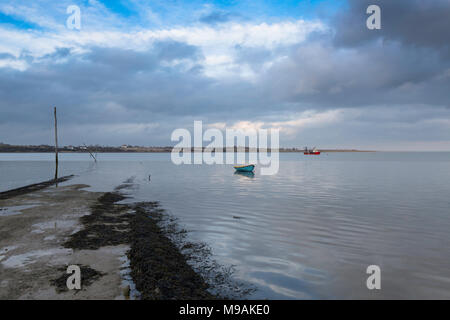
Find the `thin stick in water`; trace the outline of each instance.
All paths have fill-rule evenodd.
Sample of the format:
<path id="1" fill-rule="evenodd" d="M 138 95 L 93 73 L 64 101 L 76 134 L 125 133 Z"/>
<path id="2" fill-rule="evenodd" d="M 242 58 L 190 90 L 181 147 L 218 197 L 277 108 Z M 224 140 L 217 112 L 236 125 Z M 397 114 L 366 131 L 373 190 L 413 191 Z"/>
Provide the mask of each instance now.
<path id="1" fill-rule="evenodd" d="M 57 118 L 56 107 L 54 107 L 54 116 L 55 134 L 55 178 L 53 179 L 57 180 L 58 176 L 58 144 L 57 127 Z"/>

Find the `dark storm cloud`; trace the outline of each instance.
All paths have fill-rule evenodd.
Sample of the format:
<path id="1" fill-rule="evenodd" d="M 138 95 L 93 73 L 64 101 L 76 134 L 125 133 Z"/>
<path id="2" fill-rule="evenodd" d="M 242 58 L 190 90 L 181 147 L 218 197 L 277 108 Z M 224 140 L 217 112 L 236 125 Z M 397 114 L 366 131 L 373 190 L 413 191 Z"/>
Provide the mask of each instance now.
<path id="1" fill-rule="evenodd" d="M 308 41 L 292 47 L 290 53 L 286 54 L 284 59 L 274 64 L 266 73 L 263 81 L 265 89 L 280 100 L 287 101 L 316 109 L 355 107 L 360 108 L 373 107 L 377 105 L 390 105 L 394 108 L 400 105 L 434 105 L 438 108 L 443 106 L 449 108 L 450 76 L 450 0 L 429 1 L 391 0 L 370 1 L 362 0 L 349 0 L 347 9 L 333 18 L 332 32 L 311 35 Z M 371 4 L 378 4 L 381 8 L 382 30 L 369 30 L 366 26 L 366 9 Z M 264 50 L 259 55 L 254 52 L 248 55 L 250 61 L 254 57 L 264 56 Z"/>
<path id="2" fill-rule="evenodd" d="M 387 40 L 399 41 L 404 44 L 422 47 L 430 47 L 439 49 L 443 48 L 447 50 L 450 42 L 450 1 L 446 0 L 434 0 L 430 1 L 416 0 L 349 0 L 349 9 L 337 15 L 335 21 L 336 33 L 336 44 L 346 46 L 359 46 L 365 42 L 380 38 Z M 370 30 L 366 28 L 366 20 L 368 16 L 365 11 L 370 4 L 375 4 L 381 7 L 381 22 L 382 26 L 381 30 Z"/>
<path id="3" fill-rule="evenodd" d="M 296 46 L 287 58 L 273 65 L 266 74 L 264 82 L 267 90 L 280 99 L 307 104 L 316 109 L 343 107 L 364 107 L 379 104 L 435 104 L 439 106 L 448 105 L 448 92 L 450 92 L 449 62 L 438 55 L 434 50 L 425 48 L 413 50 L 407 50 L 402 45 L 393 43 L 381 46 L 373 44 L 358 48 L 347 49 L 337 48 L 328 42 L 318 41 L 313 41 Z"/>

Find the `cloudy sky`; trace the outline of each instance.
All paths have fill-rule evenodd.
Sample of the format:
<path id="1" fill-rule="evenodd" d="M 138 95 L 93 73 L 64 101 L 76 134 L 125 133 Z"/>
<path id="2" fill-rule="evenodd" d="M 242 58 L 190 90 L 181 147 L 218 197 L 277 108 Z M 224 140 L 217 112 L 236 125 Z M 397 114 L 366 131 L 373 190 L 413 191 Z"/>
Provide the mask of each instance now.
<path id="1" fill-rule="evenodd" d="M 330 0 L 196 1 L 156 0 L 150 1 L 62 0 L 0 1 L 0 142 L 15 144 L 52 144 L 52 106 L 58 107 L 61 144 L 150 145 L 171 145 L 170 134 L 176 128 L 192 128 L 194 120 L 203 120 L 205 126 L 220 128 L 279 128 L 281 146 L 290 147 L 355 148 L 385 150 L 450 150 L 450 0 Z M 381 6 L 381 30 L 368 30 L 366 9 L 371 3 Z M 66 27 L 68 5 L 77 5 L 81 11 L 81 30 Z"/>

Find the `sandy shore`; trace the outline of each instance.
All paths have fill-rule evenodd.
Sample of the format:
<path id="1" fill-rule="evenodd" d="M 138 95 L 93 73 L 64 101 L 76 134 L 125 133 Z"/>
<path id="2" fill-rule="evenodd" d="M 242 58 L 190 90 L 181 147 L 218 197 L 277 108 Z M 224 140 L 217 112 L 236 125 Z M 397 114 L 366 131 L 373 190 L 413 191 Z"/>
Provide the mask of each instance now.
<path id="1" fill-rule="evenodd" d="M 155 299 L 210 299 L 216 297 L 209 293 L 209 286 L 199 274 L 187 263 L 188 255 L 184 253 L 169 239 L 170 235 L 159 226 L 164 210 L 160 209 L 157 202 L 141 203 L 130 205 L 116 203 L 125 198 L 119 192 L 128 185 L 119 186 L 113 193 L 100 193 L 84 191 L 85 185 L 56 186 L 48 182 L 38 187 L 22 188 L 18 191 L 0 194 L 0 299 L 126 299 L 130 298 Z M 82 290 L 68 290 L 66 284 L 68 265 L 81 265 Z"/>

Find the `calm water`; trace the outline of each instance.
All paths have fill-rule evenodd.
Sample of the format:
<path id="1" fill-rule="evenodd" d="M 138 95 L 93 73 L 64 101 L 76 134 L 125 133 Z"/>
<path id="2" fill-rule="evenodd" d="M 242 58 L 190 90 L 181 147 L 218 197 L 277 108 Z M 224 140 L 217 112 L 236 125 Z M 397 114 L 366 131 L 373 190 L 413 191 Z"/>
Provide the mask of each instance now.
<path id="1" fill-rule="evenodd" d="M 282 154 L 279 173 L 273 176 L 261 176 L 258 172 L 252 177 L 235 174 L 231 165 L 192 165 L 176 166 L 171 163 L 169 154 L 100 154 L 98 163 L 94 164 L 86 154 L 61 154 L 61 174 L 78 174 L 70 183 L 83 183 L 91 185 L 91 191 L 109 191 L 126 179 L 135 176 L 136 187 L 129 191 L 135 200 L 157 200 L 189 230 L 190 239 L 206 242 L 212 247 L 215 258 L 224 265 L 235 265 L 237 279 L 250 283 L 258 289 L 250 298 L 299 299 L 376 298 L 450 298 L 450 153 L 332 153 L 314 157 L 301 154 Z M 48 179 L 53 176 L 53 154 L 0 154 L 0 191 Z M 374 292 L 366 289 L 366 267 L 373 264 L 380 265 L 382 274 L 381 290 Z"/>

